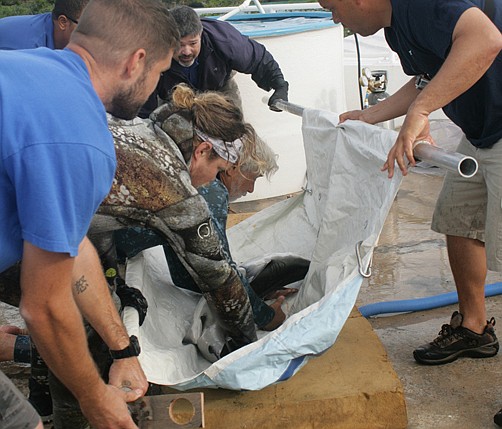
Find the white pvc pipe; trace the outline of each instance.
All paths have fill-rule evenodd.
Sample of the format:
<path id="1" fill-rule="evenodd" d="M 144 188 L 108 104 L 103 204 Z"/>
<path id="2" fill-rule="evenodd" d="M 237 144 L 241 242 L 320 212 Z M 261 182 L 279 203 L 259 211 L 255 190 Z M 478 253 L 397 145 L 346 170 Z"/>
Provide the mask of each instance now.
<path id="1" fill-rule="evenodd" d="M 264 9 L 259 0 L 253 0 L 253 1 L 261 14 L 265 14 L 266 13 Z"/>
<path id="2" fill-rule="evenodd" d="M 122 315 L 122 319 L 127 329 L 129 336 L 134 335 L 139 339 L 139 314 L 136 309 L 132 307 L 126 306 L 123 311 Z"/>
<path id="3" fill-rule="evenodd" d="M 230 11 L 224 15 L 216 19 L 224 21 L 227 19 L 237 14 L 243 10 L 249 7 L 251 0 L 245 0 L 242 4 L 234 8 Z"/>
<path id="4" fill-rule="evenodd" d="M 274 13 L 278 11 L 295 11 L 316 10 L 320 10 L 323 8 L 317 3 L 295 3 L 289 4 L 275 4 L 261 5 L 261 10 L 255 5 L 249 5 L 245 7 L 241 6 L 235 7 L 225 7 L 203 8 L 199 8 L 193 9 L 200 15 L 218 15 L 227 13 L 237 9 L 237 11 L 248 12 Z"/>
<path id="5" fill-rule="evenodd" d="M 442 167 L 458 173 L 461 177 L 469 178 L 473 177 L 476 173 L 478 169 L 478 163 L 474 158 L 455 152 L 450 152 L 433 145 L 426 141 L 417 141 L 414 146 L 413 151 L 414 157 L 427 162 L 435 166 Z M 273 105 L 279 109 L 299 116 L 303 116 L 304 107 L 282 100 L 277 100 Z M 267 97 L 262 100 L 267 103 Z"/>

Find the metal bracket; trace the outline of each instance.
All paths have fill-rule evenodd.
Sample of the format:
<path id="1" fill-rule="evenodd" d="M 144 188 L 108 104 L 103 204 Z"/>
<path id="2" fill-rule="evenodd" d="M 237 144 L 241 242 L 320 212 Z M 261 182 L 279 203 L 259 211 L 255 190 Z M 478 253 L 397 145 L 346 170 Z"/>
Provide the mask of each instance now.
<path id="1" fill-rule="evenodd" d="M 128 405 L 133 419 L 140 429 L 168 429 L 191 428 L 205 428 L 203 402 L 204 397 L 202 392 L 194 393 L 168 394 L 150 396 L 146 396 Z"/>

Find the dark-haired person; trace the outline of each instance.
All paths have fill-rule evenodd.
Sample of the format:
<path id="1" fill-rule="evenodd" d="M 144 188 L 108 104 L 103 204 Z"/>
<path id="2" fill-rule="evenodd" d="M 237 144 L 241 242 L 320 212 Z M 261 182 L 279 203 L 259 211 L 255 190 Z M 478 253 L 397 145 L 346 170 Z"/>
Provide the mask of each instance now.
<path id="1" fill-rule="evenodd" d="M 171 69 L 161 76 L 157 89 L 140 112 L 140 117 L 147 117 L 158 105 L 158 97 L 163 101 L 169 101 L 172 90 L 179 83 L 187 84 L 197 91 L 203 91 L 208 90 L 221 92 L 232 99 L 237 106 L 241 108 L 242 103 L 237 85 L 233 77 L 235 72 L 249 74 L 255 83 L 265 91 L 275 90 L 268 101 L 269 107 L 278 99 L 288 100 L 288 83 L 285 79 L 278 63 L 262 44 L 243 35 L 228 22 L 212 19 L 200 18 L 191 7 L 183 5 L 170 9 L 178 25 L 181 39 L 179 47 L 174 55 L 174 59 Z"/>
<path id="2" fill-rule="evenodd" d="M 72 32 L 75 29 L 82 12 L 90 0 L 56 0 L 55 5 L 52 12 L 34 15 L 27 15 L 11 16 L 0 19 L 0 49 L 5 50 L 29 49 L 41 47 L 46 47 L 50 49 L 62 49 L 68 44 Z"/>
<path id="3" fill-rule="evenodd" d="M 78 400 L 82 410 L 94 428 L 135 428 L 126 403 L 143 395 L 147 388 L 147 382 L 136 356 L 139 352 L 125 330 L 108 290 L 99 259 L 93 246 L 85 237 L 94 213 L 112 185 L 116 164 L 113 139 L 108 128 L 106 111 L 120 118 L 133 118 L 155 87 L 161 73 L 168 68 L 180 35 L 168 10 L 157 0 L 91 0 L 83 12 L 66 48 L 62 50 L 39 49 L 0 51 L 0 154 L 0 250 L 0 272 L 21 260 L 21 293 L 20 312 L 41 355 L 55 376 L 63 382 Z M 109 385 L 101 378 L 89 353 L 82 317 L 92 325 L 110 349 L 125 359 L 115 360 L 109 372 Z M 3 429 L 36 426 L 23 410 L 16 412 L 22 404 L 14 397 L 0 403 Z M 8 398 L 11 386 L 0 381 L 1 398 Z"/>
<path id="4" fill-rule="evenodd" d="M 321 0 L 320 4 L 332 12 L 333 20 L 364 36 L 372 34 L 383 27 L 388 45 L 398 54 L 405 73 L 413 77 L 401 89 L 381 103 L 362 111 L 347 112 L 341 115 L 340 120 L 359 119 L 369 123 L 376 123 L 406 114 L 403 125 L 383 167 L 391 178 L 397 166 L 405 176 L 408 163 L 414 165 L 413 148 L 415 142 L 429 137 L 428 116 L 439 107 L 465 133 L 456 151 L 472 156 L 478 161 L 480 171 L 472 178 L 466 179 L 448 171 L 438 199 L 432 221 L 432 230 L 446 235 L 449 260 L 459 299 L 459 310 L 454 312 L 449 323 L 443 324 L 438 337 L 414 350 L 414 358 L 419 363 L 433 365 L 446 364 L 460 357 L 488 358 L 497 355 L 499 343 L 494 330 L 495 319 L 486 317 L 484 290 L 487 270 L 502 272 L 502 79 L 502 2 L 497 0 Z M 502 412 L 496 416 L 496 423 L 502 426 Z"/>

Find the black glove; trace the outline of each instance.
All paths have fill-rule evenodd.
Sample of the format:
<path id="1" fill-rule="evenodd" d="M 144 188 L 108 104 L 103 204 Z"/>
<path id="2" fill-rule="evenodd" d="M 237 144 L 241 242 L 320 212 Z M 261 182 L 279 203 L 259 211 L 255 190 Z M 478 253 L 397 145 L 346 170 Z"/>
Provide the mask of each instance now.
<path id="1" fill-rule="evenodd" d="M 297 256 L 291 256 L 280 259 L 272 259 L 265 267 L 250 283 L 251 286 L 255 293 L 262 298 L 275 291 L 287 285 L 302 279 L 306 276 L 310 265 L 310 261 Z"/>
<path id="2" fill-rule="evenodd" d="M 121 277 L 116 277 L 116 293 L 120 299 L 121 303 L 122 309 L 127 306 L 135 308 L 138 312 L 139 316 L 139 325 L 141 326 L 143 323 L 147 313 L 148 304 L 146 299 L 143 295 L 139 289 L 132 287 L 128 286 Z"/>
<path id="3" fill-rule="evenodd" d="M 268 105 L 270 109 L 270 110 L 279 112 L 282 111 L 281 109 L 274 107 L 274 103 L 279 100 L 288 101 L 288 93 L 289 85 L 287 81 L 282 81 L 280 85 L 281 86 L 276 87 L 274 92 L 270 98 L 269 97 Z"/>

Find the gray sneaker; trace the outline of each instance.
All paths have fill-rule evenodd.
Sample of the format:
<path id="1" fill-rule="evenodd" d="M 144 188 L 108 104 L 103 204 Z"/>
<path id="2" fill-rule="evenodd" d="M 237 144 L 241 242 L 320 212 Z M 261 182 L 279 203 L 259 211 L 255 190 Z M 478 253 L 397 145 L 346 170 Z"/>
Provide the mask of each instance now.
<path id="1" fill-rule="evenodd" d="M 414 350 L 413 355 L 415 359 L 418 363 L 430 365 L 437 365 L 449 363 L 454 361 L 460 357 L 484 358 L 493 357 L 498 353 L 499 347 L 499 343 L 494 331 L 495 321 L 493 317 L 488 322 L 482 334 L 478 334 L 468 329 L 461 326 L 463 317 L 459 312 L 455 311 L 452 316 L 450 324 L 444 324 L 436 339 Z"/>

